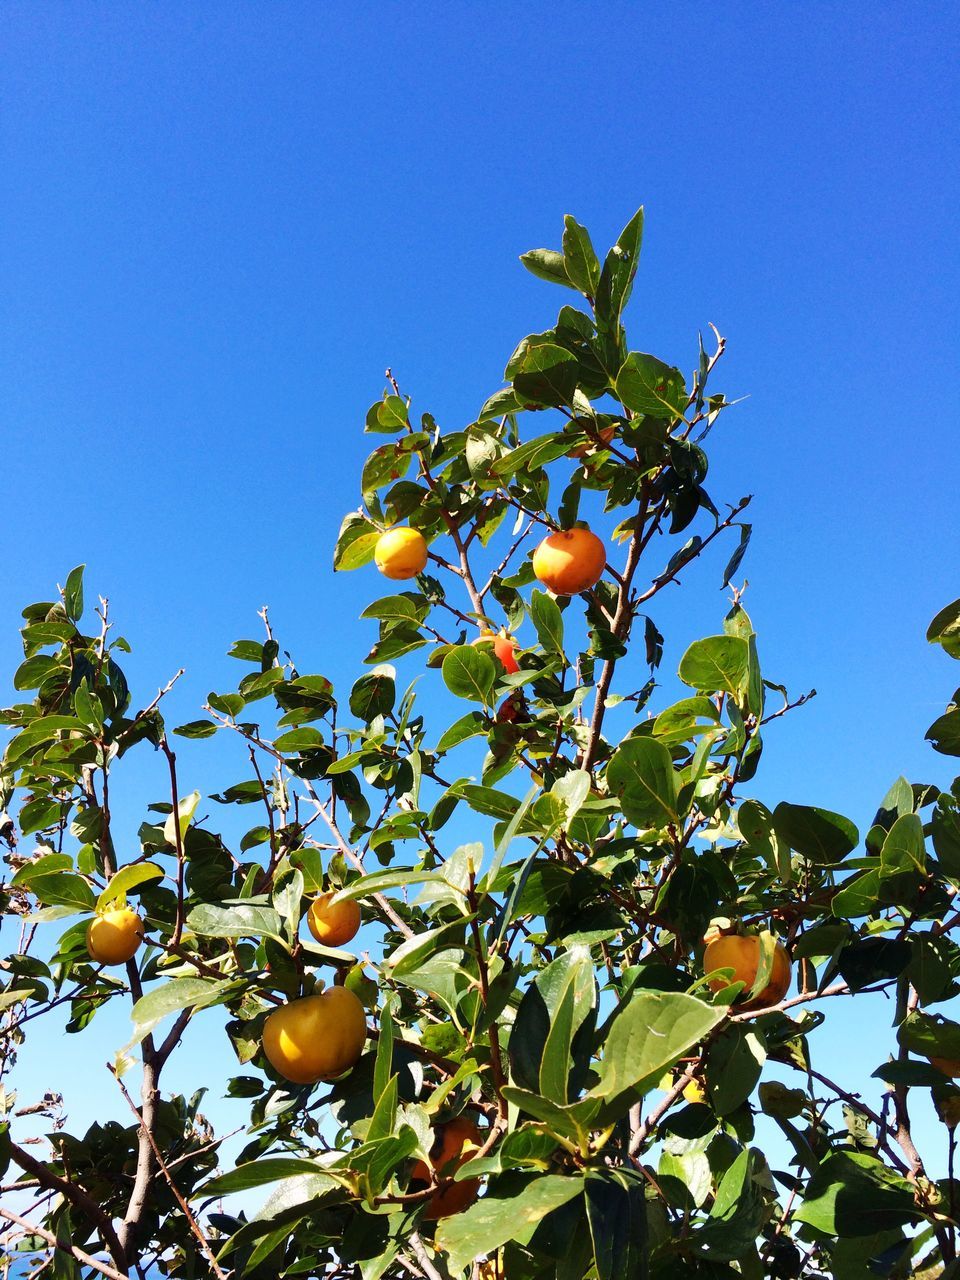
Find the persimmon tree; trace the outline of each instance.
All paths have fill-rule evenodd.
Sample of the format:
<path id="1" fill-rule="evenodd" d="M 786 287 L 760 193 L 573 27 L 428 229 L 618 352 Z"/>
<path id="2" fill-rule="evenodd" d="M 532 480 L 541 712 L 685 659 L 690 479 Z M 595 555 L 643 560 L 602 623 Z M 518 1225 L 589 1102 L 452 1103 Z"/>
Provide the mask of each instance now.
<path id="1" fill-rule="evenodd" d="M 770 807 L 750 795 L 769 725 L 804 701 L 764 675 L 738 575 L 750 535 L 745 496 L 726 503 L 708 493 L 708 442 L 729 402 L 713 385 L 725 344 L 717 332 L 693 352 L 693 373 L 629 347 L 622 320 L 641 252 L 642 210 L 600 263 L 586 229 L 567 217 L 560 251 L 536 250 L 521 259 L 531 273 L 569 291 L 552 328 L 523 337 L 477 419 L 459 428 L 418 411 L 393 376 L 365 420 L 378 442 L 362 470 L 359 507 L 345 518 L 334 554 L 337 570 L 364 570 L 377 594 L 363 614 L 376 634 L 364 671 L 346 694 L 296 661 L 297 637 L 275 637 L 265 610 L 260 638 L 236 641 L 237 688 L 210 694 L 201 717 L 173 728 L 164 721 L 165 697 L 132 694 L 107 606 L 84 610 L 82 570 L 71 572 L 57 598 L 26 607 L 0 783 L 8 876 L 3 885 L 1 1189 L 7 1244 L 66 1279 L 85 1269 L 106 1275 L 547 1278 L 956 1276 L 955 1126 L 960 1115 L 960 1026 L 941 1012 L 959 988 L 960 791 L 897 778 L 863 838 L 850 820 L 794 795 Z M 16 1070 L 19 1047 L 46 1017 L 67 1015 L 69 1053 L 111 1063 L 103 1078 L 123 1116 L 80 1132 Z M 822 1072 L 817 1048 L 847 1001 L 889 993 L 877 1016 L 874 1077 L 836 1081 Z M 657 626 L 658 599 L 702 559 L 719 587 L 715 633 L 676 648 Z M 249 1107 L 249 1126 L 234 1162 L 199 1108 L 213 1069 Z M 163 1070 L 188 1027 L 202 1030 L 205 1068 L 190 1099 L 164 1092 Z M 204 800 L 177 758 L 178 741 L 217 738 L 211 760 L 232 779 Z M 932 1093 L 943 1140 L 921 1153 L 911 1131 L 911 1102 Z M 137 849 L 115 840 L 110 816 L 119 793 L 144 816 Z M 960 756 L 958 695 L 927 734 L 938 753 Z M 928 638 L 960 659 L 960 601 L 934 619 Z M 131 1012 L 130 1043 L 104 1044 L 101 1010 L 117 1001 Z M 156 779 L 150 794 L 131 796 L 124 764 L 135 751 Z M 39 1113 L 50 1120 L 45 1142 L 22 1136 Z"/>

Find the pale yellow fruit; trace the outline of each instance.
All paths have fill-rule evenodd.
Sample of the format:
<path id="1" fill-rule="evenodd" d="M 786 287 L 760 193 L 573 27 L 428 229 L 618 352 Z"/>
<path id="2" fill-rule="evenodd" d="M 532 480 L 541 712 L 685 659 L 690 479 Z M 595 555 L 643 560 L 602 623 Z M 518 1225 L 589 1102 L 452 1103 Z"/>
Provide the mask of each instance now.
<path id="1" fill-rule="evenodd" d="M 377 542 L 374 554 L 374 559 L 377 567 L 383 575 L 392 580 L 404 580 L 412 578 L 422 571 L 426 565 L 428 557 L 427 543 L 420 532 L 408 527 L 397 527 L 382 534 Z"/>
<path id="2" fill-rule="evenodd" d="M 96 963 L 112 965 L 124 963 L 133 957 L 141 944 L 144 934 L 143 922 L 136 912 L 127 906 L 99 913 L 89 922 L 86 933 L 86 944 L 89 955 Z"/>
<path id="3" fill-rule="evenodd" d="M 334 893 L 328 892 L 317 897 L 310 905 L 307 916 L 308 927 L 315 940 L 325 946 L 338 947 L 352 940 L 359 930 L 361 922 L 361 914 L 359 904 L 353 900 L 333 902 Z"/>

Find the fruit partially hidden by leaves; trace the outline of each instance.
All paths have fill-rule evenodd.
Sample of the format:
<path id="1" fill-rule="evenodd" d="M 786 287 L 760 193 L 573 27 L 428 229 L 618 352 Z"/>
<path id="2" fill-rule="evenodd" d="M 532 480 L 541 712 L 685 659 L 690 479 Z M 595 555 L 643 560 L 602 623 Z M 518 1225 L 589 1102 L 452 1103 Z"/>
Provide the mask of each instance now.
<path id="1" fill-rule="evenodd" d="M 707 1102 L 707 1093 L 702 1083 L 696 1079 L 692 1079 L 685 1087 L 682 1092 L 682 1095 L 686 1101 L 696 1104 L 702 1104 Z"/>
<path id="2" fill-rule="evenodd" d="M 361 914 L 359 905 L 355 900 L 333 901 L 336 894 L 329 892 L 320 895 L 311 902 L 307 915 L 307 922 L 310 933 L 318 943 L 326 946 L 339 947 L 352 940 L 359 930 L 361 922 Z"/>
<path id="3" fill-rule="evenodd" d="M 141 944 L 144 934 L 143 922 L 137 913 L 128 906 L 105 911 L 94 916 L 89 923 L 86 932 L 86 946 L 91 959 L 98 963 L 111 965 L 124 963 L 133 957 Z"/>
<path id="4" fill-rule="evenodd" d="M 450 1180 L 458 1169 L 475 1155 L 483 1143 L 483 1135 L 473 1121 L 466 1117 L 461 1116 L 442 1126 L 439 1131 L 430 1154 L 430 1163 L 438 1181 Z M 435 1220 L 461 1212 L 478 1198 L 480 1179 L 466 1179 L 460 1182 L 448 1181 L 427 1200 L 424 1216 L 427 1220 Z M 412 1183 L 430 1184 L 431 1172 L 425 1161 L 416 1161 L 411 1176 Z"/>
<path id="5" fill-rule="evenodd" d="M 485 631 L 471 642 L 472 646 L 490 649 L 501 664 L 507 674 L 517 673 L 520 669 L 515 654 L 517 646 L 516 641 L 507 635 Z"/>
<path id="6" fill-rule="evenodd" d="M 606 561 L 606 549 L 604 544 L 590 529 L 575 527 L 568 530 L 553 532 L 543 539 L 533 554 L 532 562 L 535 575 L 540 582 L 556 595 L 575 595 L 594 586 L 603 574 Z"/>
<path id="7" fill-rule="evenodd" d="M 952 1078 L 960 1078 L 960 1060 L 937 1057 L 930 1057 L 931 1065 L 944 1074 Z"/>
<path id="8" fill-rule="evenodd" d="M 382 534 L 377 542 L 374 554 L 376 566 L 385 577 L 394 580 L 404 580 L 414 577 L 425 568 L 428 557 L 427 544 L 422 534 L 417 530 L 407 527 L 397 527 Z"/>
<path id="9" fill-rule="evenodd" d="M 361 1055 L 367 1034 L 364 1010 L 360 1000 L 347 988 L 335 986 L 320 993 L 298 999 L 280 1007 L 266 1018 L 263 1033 L 263 1050 L 268 1060 L 278 1073 L 293 1083 L 306 1084 L 335 1079 L 354 1066 Z"/>
<path id="10" fill-rule="evenodd" d="M 790 986 L 791 976 L 791 962 L 785 949 L 779 941 L 773 940 L 773 955 L 769 980 L 760 992 L 751 999 L 750 993 L 756 980 L 761 961 L 762 938 L 773 939 L 771 934 L 742 936 L 731 934 L 716 936 L 709 935 L 703 961 L 705 974 L 720 969 L 732 969 L 732 979 L 712 978 L 708 984 L 712 990 L 718 991 L 736 981 L 744 982 L 741 998 L 746 1008 L 763 1008 L 777 1003 L 783 999 Z"/>

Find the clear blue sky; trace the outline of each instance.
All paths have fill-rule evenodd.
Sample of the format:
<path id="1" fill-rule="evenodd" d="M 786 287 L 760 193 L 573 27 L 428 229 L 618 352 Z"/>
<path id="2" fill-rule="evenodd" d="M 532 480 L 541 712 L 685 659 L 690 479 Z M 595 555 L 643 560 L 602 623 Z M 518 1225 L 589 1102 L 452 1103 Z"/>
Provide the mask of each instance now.
<path id="1" fill-rule="evenodd" d="M 256 608 L 268 602 L 282 637 L 303 665 L 349 685 L 374 635 L 356 616 L 378 588 L 368 573 L 331 575 L 331 546 L 371 443 L 360 428 L 389 363 L 422 408 L 448 426 L 464 425 L 494 388 L 517 338 L 552 322 L 558 299 L 517 264 L 520 251 L 558 242 L 562 213 L 574 212 L 604 248 L 640 202 L 647 204 L 647 237 L 631 310 L 634 344 L 690 368 L 698 329 L 716 322 L 731 344 L 720 381 L 729 396 L 750 395 L 714 436 L 711 492 L 717 502 L 753 491 L 755 535 L 745 567 L 766 675 L 821 696 L 769 734 L 759 794 L 839 808 L 864 827 L 896 774 L 945 782 L 953 773 L 921 740 L 951 691 L 957 671 L 922 639 L 929 617 L 959 592 L 956 504 L 958 110 L 957 9 L 937 4 L 416 4 L 7 4 L 2 7 L 0 423 L 3 443 L 4 553 L 0 561 L 0 667 L 10 673 L 19 658 L 18 611 L 86 560 L 90 588 L 105 593 L 135 651 L 128 668 L 148 697 L 181 664 L 189 668 L 169 711 L 174 723 L 195 717 L 206 692 L 238 674 L 223 655 L 233 638 L 256 633 Z M 724 607 L 718 555 L 657 613 L 672 668 L 692 637 L 718 629 Z"/>

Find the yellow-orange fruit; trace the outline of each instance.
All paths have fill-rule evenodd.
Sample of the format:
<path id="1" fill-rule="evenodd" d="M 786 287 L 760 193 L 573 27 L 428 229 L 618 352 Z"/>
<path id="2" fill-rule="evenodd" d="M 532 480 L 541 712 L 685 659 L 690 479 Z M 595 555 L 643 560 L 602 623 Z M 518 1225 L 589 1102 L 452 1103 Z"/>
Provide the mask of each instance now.
<path id="1" fill-rule="evenodd" d="M 408 527 L 397 527 L 386 532 L 380 536 L 375 547 L 374 558 L 377 567 L 383 575 L 392 580 L 404 580 L 414 577 L 425 568 L 428 557 L 427 543 L 420 532 Z"/>
<path id="2" fill-rule="evenodd" d="M 517 647 L 516 641 L 510 637 L 488 631 L 485 631 L 471 642 L 471 646 L 479 646 L 485 648 L 491 648 L 495 656 L 500 662 L 506 673 L 511 674 L 518 672 L 520 668 L 515 655 L 515 651 Z"/>
<path id="3" fill-rule="evenodd" d="M 320 993 L 295 1000 L 278 1008 L 265 1021 L 263 1035 L 263 1051 L 274 1069 L 288 1080 L 298 1084 L 309 1084 L 338 1077 L 355 1064 L 361 1055 L 367 1034 L 366 1021 L 363 1006 L 357 996 L 344 987 L 334 986 Z"/>
<path id="4" fill-rule="evenodd" d="M 361 914 L 359 904 L 353 900 L 333 902 L 334 892 L 327 892 L 314 899 L 308 910 L 307 923 L 310 932 L 317 942 L 329 947 L 339 947 L 352 940 L 359 930 L 361 922 Z"/>
<path id="5" fill-rule="evenodd" d="M 707 1094 L 703 1085 L 699 1080 L 693 1079 L 684 1087 L 682 1095 L 686 1101 L 696 1104 L 704 1104 L 707 1100 Z"/>
<path id="6" fill-rule="evenodd" d="M 745 984 L 741 994 L 745 1008 L 763 1008 L 777 1003 L 782 1000 L 789 988 L 791 979 L 791 962 L 781 942 L 776 941 L 770 977 L 766 986 L 751 1000 L 749 995 L 757 976 L 761 955 L 761 940 L 759 936 L 741 936 L 732 934 L 715 937 L 705 947 L 703 963 L 705 973 L 720 969 L 733 969 L 733 979 L 716 978 L 709 981 L 710 988 L 718 992 L 733 981 L 741 981 Z"/>
<path id="7" fill-rule="evenodd" d="M 931 1064 L 945 1075 L 954 1078 L 960 1078 L 960 1060 L 937 1057 L 930 1057 Z"/>
<path id="8" fill-rule="evenodd" d="M 99 913 L 89 921 L 86 933 L 86 946 L 91 959 L 98 963 L 111 965 L 124 963 L 134 956 L 140 945 L 144 935 L 143 923 L 137 913 L 127 906 Z"/>
<path id="9" fill-rule="evenodd" d="M 575 595 L 595 585 L 602 575 L 606 561 L 606 550 L 602 541 L 588 529 L 575 527 L 568 530 L 551 533 L 542 540 L 533 555 L 532 562 L 535 575 L 539 581 L 556 595 Z"/>
<path id="10" fill-rule="evenodd" d="M 477 1126 L 469 1118 L 461 1116 L 441 1127 L 430 1156 L 430 1164 L 440 1180 L 452 1178 L 457 1169 L 469 1160 L 482 1145 L 483 1137 Z M 424 1216 L 426 1220 L 436 1220 L 461 1212 L 478 1198 L 480 1179 L 467 1179 L 461 1182 L 448 1182 L 427 1201 Z M 430 1169 L 424 1161 L 416 1161 L 410 1179 L 415 1183 L 429 1183 L 431 1179 Z"/>

